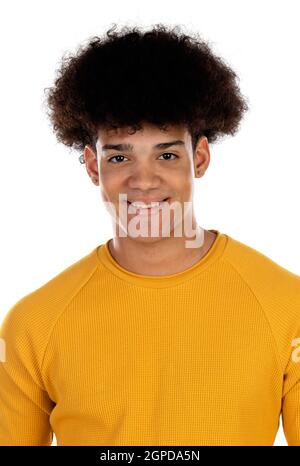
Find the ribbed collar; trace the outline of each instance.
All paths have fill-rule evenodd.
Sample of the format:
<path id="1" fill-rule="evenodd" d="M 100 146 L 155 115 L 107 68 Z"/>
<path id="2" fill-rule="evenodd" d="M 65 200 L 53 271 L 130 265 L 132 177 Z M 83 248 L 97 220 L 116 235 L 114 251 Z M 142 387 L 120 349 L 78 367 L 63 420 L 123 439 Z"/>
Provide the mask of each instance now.
<path id="1" fill-rule="evenodd" d="M 203 271 L 221 256 L 227 243 L 228 235 L 214 229 L 208 230 L 217 233 L 217 236 L 213 244 L 203 257 L 195 264 L 183 271 L 169 275 L 162 275 L 158 276 L 154 275 L 145 275 L 132 272 L 122 267 L 112 256 L 108 246 L 110 239 L 105 243 L 98 246 L 95 251 L 98 259 L 101 263 L 103 265 L 115 275 L 124 280 L 130 283 L 145 287 L 164 288 L 182 283 Z"/>

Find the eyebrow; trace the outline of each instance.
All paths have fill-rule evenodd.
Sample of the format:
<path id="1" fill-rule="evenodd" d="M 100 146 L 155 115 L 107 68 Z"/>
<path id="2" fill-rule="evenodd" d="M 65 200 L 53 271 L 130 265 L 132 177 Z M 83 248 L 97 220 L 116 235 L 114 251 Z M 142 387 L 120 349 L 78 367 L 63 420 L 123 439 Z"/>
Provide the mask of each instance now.
<path id="1" fill-rule="evenodd" d="M 133 151 L 133 146 L 130 144 L 106 144 L 102 146 L 102 151 L 110 150 L 111 149 L 121 151 Z M 162 142 L 164 143 L 159 143 L 153 146 L 153 149 L 163 149 L 176 145 L 184 146 L 184 141 L 180 140 L 172 140 L 174 141 Z"/>

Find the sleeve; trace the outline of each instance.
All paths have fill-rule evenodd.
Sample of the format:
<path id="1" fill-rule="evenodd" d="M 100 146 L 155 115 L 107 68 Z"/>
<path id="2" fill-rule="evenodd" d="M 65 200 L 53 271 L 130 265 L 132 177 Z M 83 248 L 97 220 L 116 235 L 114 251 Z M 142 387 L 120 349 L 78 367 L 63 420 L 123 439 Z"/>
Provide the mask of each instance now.
<path id="1" fill-rule="evenodd" d="M 35 324 L 38 317 L 37 311 L 33 314 L 29 312 L 23 298 L 10 309 L 1 323 L 0 332 L 0 446 L 50 446 L 54 436 L 49 421 L 50 414 L 55 405 L 46 392 L 39 367 L 40 359 L 39 353 L 41 344 Z"/>
<path id="2" fill-rule="evenodd" d="M 289 446 L 300 446 L 300 333 L 298 333 L 299 336 L 293 339 L 291 344 L 292 348 L 291 353 L 285 372 L 283 385 L 282 408 L 282 426 L 286 440 Z"/>

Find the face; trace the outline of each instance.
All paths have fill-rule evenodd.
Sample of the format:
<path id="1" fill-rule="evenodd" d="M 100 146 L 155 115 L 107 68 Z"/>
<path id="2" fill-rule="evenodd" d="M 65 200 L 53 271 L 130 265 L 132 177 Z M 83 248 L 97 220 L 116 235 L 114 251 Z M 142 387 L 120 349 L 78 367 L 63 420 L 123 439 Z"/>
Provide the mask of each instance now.
<path id="1" fill-rule="evenodd" d="M 84 152 L 87 172 L 95 184 L 99 184 L 103 201 L 109 206 L 108 210 L 114 217 L 114 221 L 123 232 L 122 236 L 135 236 L 136 241 L 155 241 L 164 236 L 171 236 L 177 224 L 184 222 L 185 215 L 189 212 L 194 226 L 196 225 L 193 208 L 193 199 L 194 177 L 202 177 L 209 164 L 210 158 L 208 143 L 206 137 L 200 138 L 193 154 L 191 137 L 186 127 L 171 125 L 166 130 L 162 130 L 156 126 L 145 123 L 142 128 L 133 134 L 128 133 L 129 128 L 120 128 L 113 130 L 99 129 L 95 153 L 90 145 L 86 145 Z M 136 235 L 133 231 L 143 231 L 143 234 Z M 151 232 L 151 224 L 156 226 Z M 146 208 L 150 203 L 153 208 Z M 154 204 L 157 200 L 161 204 Z M 123 193 L 123 198 L 118 197 Z M 182 232 L 185 230 L 182 224 Z M 181 210 L 182 216 L 178 215 Z"/>

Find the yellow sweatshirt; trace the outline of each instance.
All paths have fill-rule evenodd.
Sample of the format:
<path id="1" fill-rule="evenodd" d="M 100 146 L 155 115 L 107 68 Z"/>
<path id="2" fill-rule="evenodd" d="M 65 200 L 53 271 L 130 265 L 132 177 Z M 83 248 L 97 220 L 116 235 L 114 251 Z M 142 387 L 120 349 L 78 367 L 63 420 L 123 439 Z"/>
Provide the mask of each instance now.
<path id="1" fill-rule="evenodd" d="M 283 268 L 258 251 L 217 230 L 218 235 L 210 250 L 196 264 L 182 272 L 166 276 L 150 276 L 133 273 L 121 267 L 110 254 L 107 242 L 100 245 L 39 288 L 19 300 L 7 313 L 2 322 L 0 336 L 5 342 L 5 357 L 0 366 L 0 445 L 51 445 L 54 431 L 58 445 L 272 445 L 276 436 L 281 413 L 284 432 L 289 445 L 300 445 L 300 277 Z"/>

